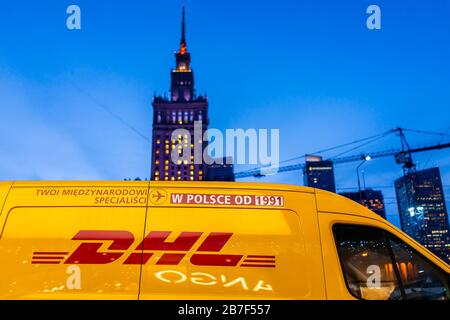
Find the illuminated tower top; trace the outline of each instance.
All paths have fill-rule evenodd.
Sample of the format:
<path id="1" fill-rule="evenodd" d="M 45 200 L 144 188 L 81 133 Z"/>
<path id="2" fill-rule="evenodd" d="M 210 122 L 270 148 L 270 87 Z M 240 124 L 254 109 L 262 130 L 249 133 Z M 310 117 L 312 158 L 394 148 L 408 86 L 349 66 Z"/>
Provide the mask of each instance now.
<path id="1" fill-rule="evenodd" d="M 187 50 L 186 36 L 185 9 L 183 5 L 182 14 L 182 34 L 179 51 L 175 53 L 176 61 L 176 68 L 172 70 L 171 79 L 171 102 L 188 102 L 193 100 L 195 95 L 194 80 L 194 76 L 190 66 L 191 62 L 190 54 Z"/>
<path id="2" fill-rule="evenodd" d="M 182 37 L 180 43 L 180 48 L 179 53 L 184 54 L 186 53 L 186 50 L 187 46 L 185 36 L 185 9 L 183 5 L 182 12 Z"/>

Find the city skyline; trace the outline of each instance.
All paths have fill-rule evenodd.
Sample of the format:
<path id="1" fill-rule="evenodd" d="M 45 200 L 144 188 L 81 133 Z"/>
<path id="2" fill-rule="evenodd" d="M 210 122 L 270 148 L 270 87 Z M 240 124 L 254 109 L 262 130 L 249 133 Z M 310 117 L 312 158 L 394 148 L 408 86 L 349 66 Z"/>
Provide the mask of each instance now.
<path id="1" fill-rule="evenodd" d="M 281 161 L 388 130 L 397 126 L 430 131 L 448 132 L 450 94 L 448 93 L 450 64 L 446 57 L 450 55 L 448 10 L 432 11 L 431 5 L 422 1 L 408 2 L 408 9 L 383 1 L 378 1 L 383 13 L 383 26 L 381 31 L 370 31 L 365 28 L 367 2 L 354 6 L 323 1 L 318 4 L 288 2 L 280 8 L 250 0 L 240 6 L 234 2 L 187 2 L 191 50 L 195 56 L 193 64 L 201 93 L 206 90 L 211 99 L 210 114 L 211 126 L 223 130 L 227 128 L 281 128 Z M 1 35 L 5 38 L 0 56 L 0 96 L 5 107 L 1 136 L 12 138 L 2 141 L 0 180 L 69 179 L 121 179 L 134 176 L 149 177 L 151 148 L 145 138 L 151 139 L 151 99 L 154 93 L 168 91 L 168 71 L 173 65 L 171 52 L 176 49 L 179 36 L 180 2 L 175 1 L 144 3 L 132 0 L 133 5 L 79 2 L 83 16 L 82 31 L 67 31 L 64 24 L 66 4 L 44 5 L 36 1 L 18 16 L 10 15 L 19 9 L 15 4 L 5 4 L 6 19 L 1 19 Z M 375 160 L 363 168 L 367 187 L 392 186 L 386 194 L 388 219 L 398 225 L 392 182 L 401 176 L 401 168 L 391 159 Z M 440 166 L 448 204 L 450 176 L 450 151 L 445 150 L 413 156 L 421 168 Z M 337 192 L 356 186 L 355 163 L 335 167 Z M 266 178 L 261 181 L 302 184 L 301 172 L 294 172 Z M 394 136 L 360 151 L 366 152 L 400 147 Z M 412 135 L 408 137 L 411 145 L 438 141 L 443 137 Z M 36 10 L 42 18 L 35 30 L 30 30 L 29 23 Z M 145 137 L 140 137 L 111 115 L 118 115 Z M 446 1 L 438 1 L 438 6 L 449 9 Z M 248 169 L 236 167 L 236 172 Z"/>

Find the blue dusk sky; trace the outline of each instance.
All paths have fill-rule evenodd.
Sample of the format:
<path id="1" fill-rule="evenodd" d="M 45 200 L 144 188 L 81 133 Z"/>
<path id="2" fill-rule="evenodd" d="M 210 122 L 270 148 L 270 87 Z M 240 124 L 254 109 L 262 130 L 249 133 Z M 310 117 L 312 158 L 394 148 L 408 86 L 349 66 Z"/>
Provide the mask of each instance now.
<path id="1" fill-rule="evenodd" d="M 419 1 L 343 0 L 337 1 L 263 0 L 186 0 L 187 40 L 195 74 L 197 93 L 208 93 L 210 126 L 222 130 L 229 128 L 280 129 L 280 159 L 284 160 L 380 133 L 398 126 L 411 129 L 450 133 L 450 0 Z M 0 180 L 121 180 L 125 178 L 150 177 L 151 102 L 154 94 L 168 92 L 170 73 L 180 38 L 181 0 L 70 0 L 18 0 L 12 1 L 0 0 Z M 367 187 L 381 188 L 386 198 L 389 220 L 398 224 L 393 181 L 403 173 L 392 157 L 368 162 L 362 169 Z M 450 149 L 414 155 L 419 169 L 440 166 L 447 199 L 450 199 Z M 335 166 L 338 192 L 356 187 L 356 162 Z M 345 155 L 400 147 L 398 136 L 392 135 Z M 66 8 L 74 3 L 81 8 L 81 30 L 69 31 L 66 27 Z M 408 133 L 407 138 L 412 146 L 450 140 L 450 136 Z M 366 8 L 373 3 L 381 7 L 381 30 L 368 30 Z M 302 184 L 302 172 L 289 172 L 256 181 L 296 184 Z M 349 148 L 323 154 L 327 157 L 335 156 Z M 235 168 L 240 171 L 254 166 Z"/>

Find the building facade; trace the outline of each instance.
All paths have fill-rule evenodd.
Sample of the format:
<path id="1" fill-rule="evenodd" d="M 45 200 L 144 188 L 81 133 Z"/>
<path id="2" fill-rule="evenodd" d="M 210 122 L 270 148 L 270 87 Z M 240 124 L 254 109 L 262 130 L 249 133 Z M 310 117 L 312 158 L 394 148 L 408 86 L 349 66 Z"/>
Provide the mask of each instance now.
<path id="1" fill-rule="evenodd" d="M 377 214 L 386 220 L 386 216 L 384 198 L 382 192 L 380 191 L 370 189 L 366 189 L 359 192 L 349 192 L 341 193 L 339 194 L 354 201 L 359 203 Z"/>
<path id="2" fill-rule="evenodd" d="M 207 181 L 219 181 L 234 182 L 235 180 L 233 161 L 231 157 L 225 157 L 222 159 L 215 159 L 213 164 L 208 165 L 207 176 Z"/>
<path id="3" fill-rule="evenodd" d="M 191 65 L 191 56 L 187 49 L 187 44 L 185 36 L 185 12 L 183 7 L 182 18 L 182 33 L 179 50 L 175 54 L 176 65 L 171 74 L 170 97 L 156 95 L 153 99 L 152 171 L 151 180 L 178 181 L 198 181 L 205 180 L 207 168 L 202 156 L 207 144 L 203 140 L 203 135 L 208 127 L 208 102 L 206 96 L 197 96 L 195 90 L 194 75 Z M 194 122 L 199 128 L 200 134 L 194 135 Z M 183 134 L 173 134 L 176 129 L 185 129 Z M 188 148 L 190 154 L 183 154 Z M 178 157 L 173 157 L 174 152 Z M 176 159 L 182 158 L 184 160 L 174 160 Z"/>
<path id="4" fill-rule="evenodd" d="M 395 187 L 402 229 L 409 235 L 448 263 L 450 262 L 450 240 L 449 221 L 445 201 L 442 183 L 439 168 L 431 168 L 426 170 L 410 172 L 395 181 Z"/>
<path id="5" fill-rule="evenodd" d="M 303 172 L 304 182 L 305 186 L 316 188 L 336 193 L 336 191 L 333 162 L 324 160 L 320 156 L 306 155 L 306 163 Z"/>

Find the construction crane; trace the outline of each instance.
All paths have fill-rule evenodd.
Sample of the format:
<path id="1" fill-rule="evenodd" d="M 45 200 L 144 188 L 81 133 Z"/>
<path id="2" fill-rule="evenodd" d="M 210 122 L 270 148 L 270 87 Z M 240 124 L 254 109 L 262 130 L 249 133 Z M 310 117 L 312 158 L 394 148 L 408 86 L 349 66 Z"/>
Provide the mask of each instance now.
<path id="1" fill-rule="evenodd" d="M 354 162 L 370 159 L 374 159 L 392 156 L 394 156 L 397 164 L 402 164 L 405 174 L 415 169 L 415 165 L 412 159 L 412 154 L 422 152 L 450 148 L 450 142 L 440 143 L 432 145 L 428 145 L 420 147 L 410 148 L 404 133 L 408 129 L 397 128 L 390 131 L 391 132 L 397 132 L 401 140 L 402 149 L 394 149 L 370 153 L 366 153 L 349 156 L 326 159 L 333 162 L 334 164 L 338 164 Z M 282 166 L 278 168 L 269 168 L 269 167 L 240 172 L 235 174 L 236 179 L 251 177 L 261 178 L 266 176 L 284 172 L 299 171 L 304 169 L 306 165 L 305 163 L 295 164 L 286 166 Z M 417 130 L 408 130 L 410 131 L 421 132 Z"/>

